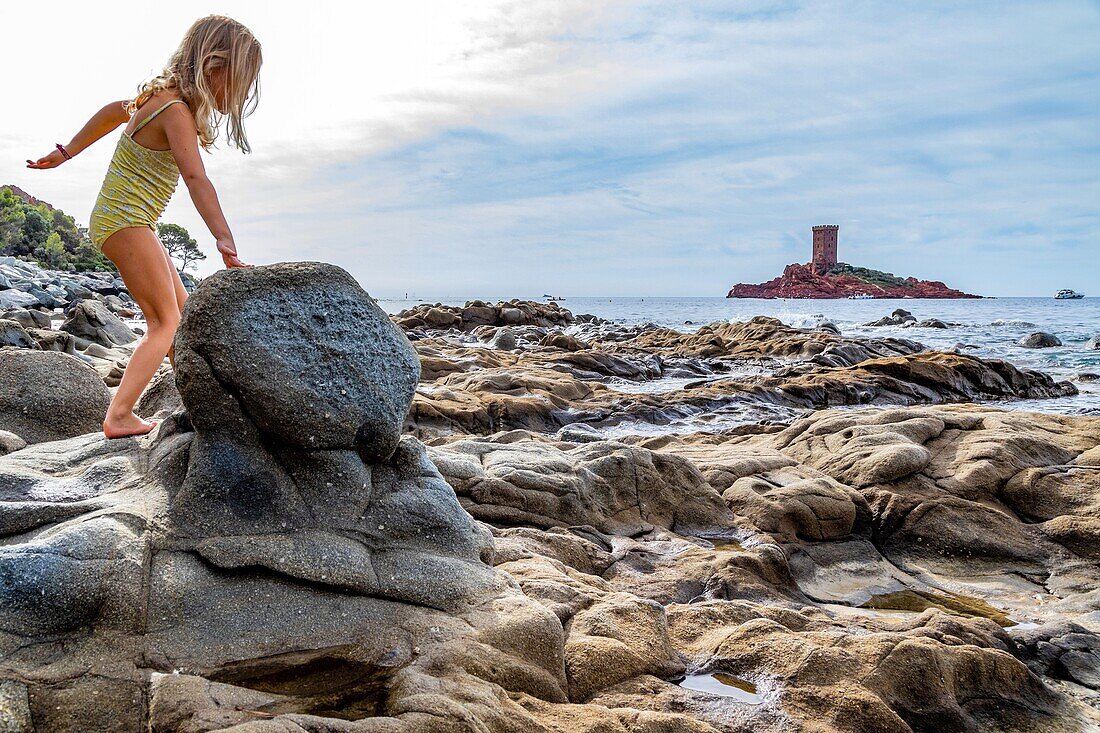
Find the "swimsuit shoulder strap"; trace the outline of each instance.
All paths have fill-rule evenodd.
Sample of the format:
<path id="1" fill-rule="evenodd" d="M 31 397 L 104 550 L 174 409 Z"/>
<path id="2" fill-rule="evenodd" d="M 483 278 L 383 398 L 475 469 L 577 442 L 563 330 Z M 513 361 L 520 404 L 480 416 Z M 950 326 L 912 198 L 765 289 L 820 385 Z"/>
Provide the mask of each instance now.
<path id="1" fill-rule="evenodd" d="M 171 105 L 177 103 L 183 103 L 183 100 L 177 99 L 173 99 L 163 105 L 146 118 L 140 122 L 131 134 L 135 134 L 154 118 Z"/>

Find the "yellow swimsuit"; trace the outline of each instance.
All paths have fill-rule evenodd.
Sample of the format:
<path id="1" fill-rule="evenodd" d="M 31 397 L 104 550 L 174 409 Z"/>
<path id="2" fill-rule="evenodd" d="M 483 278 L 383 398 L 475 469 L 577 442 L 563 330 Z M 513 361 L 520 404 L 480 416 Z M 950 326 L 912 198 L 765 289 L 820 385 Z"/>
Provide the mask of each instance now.
<path id="1" fill-rule="evenodd" d="M 123 132 L 109 165 L 108 170 L 89 220 L 89 235 L 95 245 L 101 250 L 105 241 L 114 233 L 125 228 L 146 226 L 155 231 L 155 224 L 163 212 L 177 185 L 180 173 L 171 151 L 146 148 L 133 140 L 132 136 L 169 106 L 183 100 L 171 100 L 159 108 L 137 126 L 131 134 Z"/>

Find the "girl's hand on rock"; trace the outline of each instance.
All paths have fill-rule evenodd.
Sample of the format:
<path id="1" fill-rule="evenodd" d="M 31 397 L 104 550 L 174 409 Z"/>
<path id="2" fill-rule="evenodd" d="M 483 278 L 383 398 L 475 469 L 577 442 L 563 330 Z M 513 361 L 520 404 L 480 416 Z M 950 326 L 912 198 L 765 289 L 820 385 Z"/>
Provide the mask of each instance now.
<path id="1" fill-rule="evenodd" d="M 34 169 L 47 169 L 56 167 L 65 161 L 65 158 L 59 150 L 55 150 L 35 161 L 27 159 L 27 167 Z"/>
<path id="2" fill-rule="evenodd" d="M 230 240 L 218 240 L 216 247 L 222 256 L 223 262 L 227 268 L 248 268 L 253 266 L 243 262 L 238 256 L 236 251 L 235 244 Z"/>

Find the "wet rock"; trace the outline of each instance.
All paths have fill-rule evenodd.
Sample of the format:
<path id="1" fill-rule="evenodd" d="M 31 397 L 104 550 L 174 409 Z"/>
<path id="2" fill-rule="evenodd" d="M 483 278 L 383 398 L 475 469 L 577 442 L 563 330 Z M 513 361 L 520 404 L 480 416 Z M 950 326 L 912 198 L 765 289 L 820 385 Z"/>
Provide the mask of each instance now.
<path id="1" fill-rule="evenodd" d="M 1100 690 L 1100 636 L 1071 621 L 1059 620 L 1019 633 L 1016 638 L 1019 645 L 1018 655 L 1037 673 L 1060 679 L 1065 679 L 1095 690 Z"/>
<path id="2" fill-rule="evenodd" d="M 85 300 L 73 307 L 59 329 L 72 334 L 78 339 L 83 340 L 84 344 L 93 343 L 109 348 L 130 344 L 137 340 L 137 336 L 101 302 L 96 300 Z"/>
<path id="3" fill-rule="evenodd" d="M 559 331 L 555 331 L 546 335 L 539 343 L 540 346 L 572 352 L 591 348 L 589 344 L 571 335 Z"/>
<path id="4" fill-rule="evenodd" d="M 1062 345 L 1061 341 L 1054 335 L 1046 332 L 1034 332 L 1029 335 L 1020 339 L 1016 345 L 1026 348 L 1048 348 Z"/>
<path id="5" fill-rule="evenodd" d="M 1077 390 L 1070 382 L 1056 382 L 1048 375 L 1025 369 L 1019 369 L 1004 361 L 951 352 L 925 352 L 890 358 L 875 358 L 858 361 L 853 366 L 836 368 L 842 363 L 859 357 L 838 346 L 811 360 L 811 364 L 834 367 L 830 369 L 811 369 L 801 366 L 779 371 L 774 375 L 739 387 L 771 400 L 818 409 L 835 405 L 935 403 L 1011 397 L 1049 398 L 1076 394 Z M 711 384 L 713 389 L 731 389 L 730 385 L 721 381 Z"/>
<path id="6" fill-rule="evenodd" d="M 51 351 L 16 349 L 0 349 L 0 429 L 14 433 L 29 444 L 51 441 L 100 431 L 111 396 L 95 370 L 70 355 Z"/>
<path id="7" fill-rule="evenodd" d="M 515 333 L 509 327 L 502 327 L 497 330 L 490 343 L 495 349 L 502 350 L 512 350 L 518 348 L 518 344 Z"/>
<path id="8" fill-rule="evenodd" d="M 620 353 L 638 353 L 666 357 L 706 359 L 779 357 L 797 359 L 807 359 L 829 350 L 831 355 L 840 355 L 834 363 L 849 365 L 866 359 L 915 353 L 925 349 L 921 343 L 904 339 L 852 339 L 839 336 L 827 330 L 791 328 L 775 318 L 757 316 L 744 323 L 716 323 L 703 326 L 691 334 L 653 326 L 611 335 L 611 340 L 601 345 L 607 350 Z M 605 339 L 610 334 L 599 334 Z"/>
<path id="9" fill-rule="evenodd" d="M 1091 337 L 1085 344 L 1084 348 L 1092 350 L 1100 350 L 1100 335 Z"/>
<path id="10" fill-rule="evenodd" d="M 889 316 L 885 316 L 875 321 L 864 324 L 866 326 L 903 326 L 917 323 L 917 319 L 908 310 L 898 308 L 894 310 Z"/>

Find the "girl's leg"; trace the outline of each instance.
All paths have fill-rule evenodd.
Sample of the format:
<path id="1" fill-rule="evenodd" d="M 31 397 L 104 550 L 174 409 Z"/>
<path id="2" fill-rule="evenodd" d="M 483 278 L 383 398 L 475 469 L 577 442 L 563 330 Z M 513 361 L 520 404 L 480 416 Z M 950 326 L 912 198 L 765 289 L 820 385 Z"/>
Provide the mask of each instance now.
<path id="1" fill-rule="evenodd" d="M 169 255 L 166 249 L 162 246 L 162 251 L 172 275 L 174 290 L 178 307 L 181 315 L 188 296 L 175 264 Z M 174 369 L 174 349 L 170 345 L 168 356 Z"/>
<path id="2" fill-rule="evenodd" d="M 147 326 L 146 333 L 140 340 L 130 359 L 103 423 L 104 434 L 109 438 L 145 434 L 154 427 L 154 423 L 143 420 L 132 412 L 135 404 L 167 354 L 180 319 L 180 309 L 173 281 L 174 269 L 167 264 L 163 247 L 151 229 L 144 227 L 133 227 L 121 230 L 111 235 L 103 245 L 104 254 L 116 265 L 127 288 L 143 313 Z"/>

